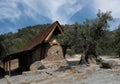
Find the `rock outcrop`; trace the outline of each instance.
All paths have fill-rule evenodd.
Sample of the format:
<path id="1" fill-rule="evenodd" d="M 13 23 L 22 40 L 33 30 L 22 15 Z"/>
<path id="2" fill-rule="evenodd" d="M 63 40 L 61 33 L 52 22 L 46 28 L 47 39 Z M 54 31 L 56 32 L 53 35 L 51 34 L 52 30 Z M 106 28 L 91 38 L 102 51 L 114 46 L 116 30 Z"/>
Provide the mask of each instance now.
<path id="1" fill-rule="evenodd" d="M 32 65 L 31 63 L 30 70 L 33 71 L 38 70 L 45 69 L 45 66 L 40 62 L 42 61 L 38 61 L 34 62 Z"/>
<path id="2" fill-rule="evenodd" d="M 115 66 L 118 66 L 118 63 L 116 61 L 112 60 L 104 60 L 102 61 L 101 62 L 101 68 L 107 68 L 105 69 L 109 68 L 107 69 L 111 68 L 110 69 L 117 67 Z"/>

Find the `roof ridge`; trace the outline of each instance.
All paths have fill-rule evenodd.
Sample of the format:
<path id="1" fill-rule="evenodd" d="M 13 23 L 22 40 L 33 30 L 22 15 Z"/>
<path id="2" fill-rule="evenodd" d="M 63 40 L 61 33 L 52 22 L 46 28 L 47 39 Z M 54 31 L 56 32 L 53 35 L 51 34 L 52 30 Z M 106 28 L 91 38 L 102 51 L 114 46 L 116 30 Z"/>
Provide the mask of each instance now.
<path id="1" fill-rule="evenodd" d="M 63 30 L 61 26 L 58 21 L 55 21 L 54 23 L 50 25 L 43 31 L 35 35 L 35 37 L 31 40 L 26 43 L 28 44 L 24 44 L 26 45 L 20 50 L 22 51 L 29 50 L 35 47 L 43 42 L 44 42 L 44 40 L 49 34 L 52 30 L 56 28 L 57 25 L 61 27 L 62 31 L 63 31 Z M 61 31 L 61 30 L 60 29 L 60 31 Z"/>

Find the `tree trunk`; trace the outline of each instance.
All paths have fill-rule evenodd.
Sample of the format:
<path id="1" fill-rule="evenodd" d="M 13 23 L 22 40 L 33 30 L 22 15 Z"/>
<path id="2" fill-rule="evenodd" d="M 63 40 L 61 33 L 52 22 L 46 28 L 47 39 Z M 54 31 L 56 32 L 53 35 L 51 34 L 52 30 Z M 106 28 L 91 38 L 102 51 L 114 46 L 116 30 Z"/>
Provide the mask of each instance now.
<path id="1" fill-rule="evenodd" d="M 95 64 L 99 62 L 101 62 L 101 57 L 100 59 L 96 53 L 96 51 L 95 46 L 89 45 L 87 45 L 87 46 L 84 50 L 81 56 L 81 58 L 79 64 Z"/>
<path id="2" fill-rule="evenodd" d="M 119 53 L 119 59 L 120 57 L 120 51 Z"/>
<path id="3" fill-rule="evenodd" d="M 81 58 L 79 64 L 95 64 L 99 61 L 98 57 L 97 59 L 95 54 L 87 54 L 83 52 L 81 56 Z"/>
<path id="4" fill-rule="evenodd" d="M 85 58 L 85 52 L 83 52 L 81 56 L 81 58 L 79 62 L 79 64 L 87 64 L 87 60 Z"/>
<path id="5" fill-rule="evenodd" d="M 67 48 L 67 46 L 62 46 L 63 54 L 64 59 L 66 54 Z"/>

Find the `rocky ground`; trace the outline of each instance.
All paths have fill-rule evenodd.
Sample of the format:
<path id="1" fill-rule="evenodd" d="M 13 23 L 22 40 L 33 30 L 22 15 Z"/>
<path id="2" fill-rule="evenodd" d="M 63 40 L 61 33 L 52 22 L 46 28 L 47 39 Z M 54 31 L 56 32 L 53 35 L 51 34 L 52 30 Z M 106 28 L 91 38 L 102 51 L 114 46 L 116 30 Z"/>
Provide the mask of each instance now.
<path id="1" fill-rule="evenodd" d="M 5 76 L 4 78 L 0 79 L 0 84 L 120 84 L 120 66 L 116 67 L 118 68 L 110 69 L 103 69 L 98 67 L 100 66 L 96 65 L 92 65 L 88 66 L 84 65 L 80 66 L 81 65 L 77 65 L 79 60 L 76 58 L 71 58 L 73 59 L 69 59 L 69 64 L 71 65 L 63 66 L 59 67 L 61 68 L 55 69 L 48 69 L 33 71 L 25 72 L 24 71 L 22 75 L 12 76 L 13 77 Z M 120 63 L 120 59 L 112 58 L 112 60 L 114 59 L 116 61 Z M 111 57 L 110 59 L 108 58 L 104 58 L 107 60 L 111 60 Z"/>
<path id="2" fill-rule="evenodd" d="M 106 69 L 101 69 L 99 70 L 94 73 L 90 75 L 86 78 L 81 80 L 81 82 L 80 80 L 81 84 L 120 84 L 120 68 L 119 70 L 115 69 L 114 70 L 108 69 L 104 70 Z"/>

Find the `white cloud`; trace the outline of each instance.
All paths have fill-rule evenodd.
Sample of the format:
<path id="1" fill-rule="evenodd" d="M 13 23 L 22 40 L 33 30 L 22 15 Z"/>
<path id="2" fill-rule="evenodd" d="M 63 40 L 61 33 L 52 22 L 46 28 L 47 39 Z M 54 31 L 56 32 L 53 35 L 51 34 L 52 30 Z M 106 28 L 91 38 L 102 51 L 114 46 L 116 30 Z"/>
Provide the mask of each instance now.
<path id="1" fill-rule="evenodd" d="M 118 18 L 120 18 L 120 10 L 119 6 L 120 4 L 120 0 L 94 0 L 94 5 L 93 3 L 94 7 L 94 10 L 96 14 L 98 12 L 98 8 L 99 9 L 104 12 L 108 11 L 112 11 L 112 13 L 113 17 Z"/>
<path id="2" fill-rule="evenodd" d="M 24 14 L 36 20 L 38 19 L 36 15 L 37 13 L 37 15 L 41 15 L 46 17 L 52 20 L 53 21 L 58 20 L 62 23 L 67 23 L 68 21 L 71 17 L 73 15 L 78 11 L 82 9 L 83 5 L 82 4 L 82 0 L 81 1 L 77 0 L 68 0 L 70 1 L 66 0 L 19 0 L 21 1 L 13 0 L 4 0 L 0 1 L 0 12 L 1 10 L 0 16 L 0 20 L 5 19 L 10 19 L 11 21 L 15 21 L 14 20 L 19 18 L 22 14 Z M 22 5 L 24 9 L 23 10 L 19 10 L 21 9 L 17 6 L 20 4 L 22 4 Z"/>
<path id="3" fill-rule="evenodd" d="M 23 6 L 27 6 L 24 8 L 29 8 L 31 13 L 28 13 L 32 15 L 32 18 L 36 12 L 37 13 L 46 17 L 47 17 L 53 21 L 58 20 L 62 23 L 67 23 L 69 19 L 70 19 L 73 14 L 74 14 L 84 6 L 79 2 L 81 1 L 75 0 L 68 0 L 70 1 L 66 0 L 35 0 L 37 1 L 32 0 L 26 1 L 28 0 L 23 0 L 23 1 L 25 5 Z M 29 10 L 24 10 L 27 11 Z M 35 13 L 32 12 L 34 11 Z"/>
<path id="4" fill-rule="evenodd" d="M 90 13 L 92 14 L 94 13 L 95 15 L 98 11 L 99 8 L 102 12 L 111 11 L 112 11 L 112 16 L 115 18 L 120 19 L 120 7 L 119 9 L 120 0 L 0 0 L 0 23 L 6 23 L 5 20 L 6 19 L 12 22 L 12 24 L 16 23 L 17 18 L 19 20 L 17 21 L 22 20 L 20 16 L 32 18 L 34 21 L 39 22 L 39 16 L 43 16 L 49 19 L 54 22 L 55 21 L 57 20 L 61 22 L 59 23 L 65 24 L 71 22 L 69 21 L 74 14 L 81 10 L 84 11 L 84 8 L 88 8 L 90 9 Z M 120 22 L 115 20 L 114 24 L 110 24 L 113 26 L 120 24 L 118 23 Z M 15 27 L 9 27 L 10 32 L 11 31 L 15 31 L 14 30 Z M 79 16 L 78 18 L 75 19 L 79 19 Z M 88 9 L 87 12 L 89 12 Z M 84 17 L 86 15 L 85 13 Z M 7 25 L 6 28 L 8 28 Z M 87 6 L 89 7 L 86 7 Z"/>
<path id="5" fill-rule="evenodd" d="M 18 17 L 22 14 L 21 13 L 18 8 L 17 5 L 18 2 L 15 0 L 1 0 L 0 3 L 0 21 L 2 21 L 4 19 L 10 19 L 8 20 L 13 21 L 18 18 L 20 18 Z"/>
<path id="6" fill-rule="evenodd" d="M 82 9 L 86 6 L 94 7 L 92 8 L 91 9 L 93 13 L 94 11 L 95 15 L 98 11 L 98 9 L 99 9 L 104 12 L 107 11 L 112 11 L 112 15 L 116 18 L 120 18 L 120 11 L 119 13 L 120 9 L 119 8 L 120 0 L 86 0 L 88 1 L 82 0 L 68 0 L 70 1 L 66 0 L 0 0 L 0 21 L 3 21 L 3 19 L 7 19 L 14 22 L 15 21 L 17 20 L 15 19 L 21 19 L 20 16 L 23 15 L 24 15 L 33 19 L 37 21 L 38 21 L 38 17 L 39 17 L 38 15 L 46 17 L 53 21 L 58 20 L 62 23 L 67 23 L 71 21 L 68 21 L 74 14 Z M 20 3 L 22 7 L 20 7 L 19 6 Z M 22 8 L 22 11 L 21 9 Z"/>
<path id="7" fill-rule="evenodd" d="M 113 16 L 114 20 L 114 22 L 110 23 L 110 29 L 112 30 L 117 28 L 120 23 L 119 20 L 120 22 L 120 10 L 119 6 L 120 4 L 120 0 L 93 0 L 93 10 L 95 14 L 99 11 L 98 10 L 99 8 L 102 12 L 111 11 L 112 11 L 111 15 Z"/>

